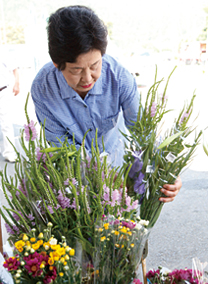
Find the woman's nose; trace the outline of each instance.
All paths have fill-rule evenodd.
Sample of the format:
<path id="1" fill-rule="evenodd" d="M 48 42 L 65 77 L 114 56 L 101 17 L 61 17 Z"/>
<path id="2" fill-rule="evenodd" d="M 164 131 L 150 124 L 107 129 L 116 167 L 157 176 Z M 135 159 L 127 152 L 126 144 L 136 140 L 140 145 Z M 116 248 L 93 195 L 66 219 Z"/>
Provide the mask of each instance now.
<path id="1" fill-rule="evenodd" d="M 90 83 L 92 79 L 91 73 L 90 69 L 86 69 L 88 70 L 84 70 L 82 76 L 82 80 L 87 83 Z"/>

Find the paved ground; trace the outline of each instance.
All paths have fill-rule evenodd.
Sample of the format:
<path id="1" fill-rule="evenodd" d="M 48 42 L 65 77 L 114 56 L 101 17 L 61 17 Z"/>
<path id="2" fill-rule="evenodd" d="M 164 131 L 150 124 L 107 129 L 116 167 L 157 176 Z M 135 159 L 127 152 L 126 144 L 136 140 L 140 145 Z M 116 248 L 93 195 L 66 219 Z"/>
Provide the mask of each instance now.
<path id="1" fill-rule="evenodd" d="M 157 268 L 158 264 L 170 269 L 179 268 L 191 267 L 192 258 L 197 257 L 203 262 L 208 261 L 208 202 L 208 157 L 206 157 L 201 145 L 196 153 L 196 156 L 191 166 L 181 176 L 183 184 L 181 191 L 174 202 L 165 205 L 158 221 L 150 234 L 149 245 L 149 254 L 147 260 L 147 268 Z M 181 110 L 181 102 L 191 97 L 195 88 L 197 91 L 197 96 L 194 113 L 196 114 L 200 113 L 198 121 L 197 131 L 204 128 L 208 125 L 207 120 L 207 104 L 206 97 L 208 93 L 208 83 L 207 74 L 201 66 L 179 66 L 169 87 L 170 106 L 173 108 Z M 34 76 L 30 70 L 22 70 L 21 76 L 22 90 L 18 97 L 14 98 L 14 103 L 11 110 L 16 137 L 16 143 L 17 149 L 19 149 L 18 138 L 19 128 L 21 128 L 25 122 L 24 113 L 24 104 L 27 93 L 30 89 L 31 79 Z M 174 65 L 172 63 L 161 67 L 161 76 L 167 76 Z M 35 120 L 33 104 L 30 99 L 29 106 L 30 117 Z M 13 176 L 13 165 L 8 163 L 8 174 Z M 0 154 L 0 171 L 4 168 L 5 162 Z M 0 190 L 0 199 L 4 204 L 4 198 Z M 0 133 L 0 147 L 2 142 Z M 153 72 L 148 76 L 153 75 Z M 145 93 L 145 88 L 142 92 Z"/>

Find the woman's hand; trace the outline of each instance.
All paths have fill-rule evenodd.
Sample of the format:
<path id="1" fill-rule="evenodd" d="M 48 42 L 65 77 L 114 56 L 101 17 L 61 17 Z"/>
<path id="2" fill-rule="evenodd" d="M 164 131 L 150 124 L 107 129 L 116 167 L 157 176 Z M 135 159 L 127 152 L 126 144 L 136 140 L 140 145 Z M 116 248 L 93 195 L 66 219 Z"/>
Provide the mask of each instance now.
<path id="1" fill-rule="evenodd" d="M 178 177 L 175 182 L 174 184 L 167 184 L 163 185 L 163 189 L 162 187 L 161 192 L 165 194 L 166 196 L 167 197 L 163 197 L 159 198 L 160 201 L 166 203 L 166 202 L 170 202 L 174 200 L 174 199 L 177 195 L 179 193 L 180 189 L 182 186 L 182 182 L 180 178 L 181 177 Z"/>

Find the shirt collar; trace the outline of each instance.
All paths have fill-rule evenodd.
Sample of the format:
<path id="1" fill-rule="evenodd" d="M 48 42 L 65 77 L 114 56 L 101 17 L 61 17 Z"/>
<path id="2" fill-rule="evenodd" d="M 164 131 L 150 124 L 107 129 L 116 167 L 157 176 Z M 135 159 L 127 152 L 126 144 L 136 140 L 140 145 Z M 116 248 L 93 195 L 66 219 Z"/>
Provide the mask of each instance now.
<path id="1" fill-rule="evenodd" d="M 62 99 L 66 99 L 74 96 L 78 94 L 68 85 L 68 84 L 61 71 L 59 71 L 56 67 L 56 75 L 60 90 Z M 101 71 L 101 75 L 94 85 L 93 88 L 87 93 L 94 95 L 101 95 L 102 93 L 102 73 Z M 103 72 L 103 69 L 102 70 Z"/>

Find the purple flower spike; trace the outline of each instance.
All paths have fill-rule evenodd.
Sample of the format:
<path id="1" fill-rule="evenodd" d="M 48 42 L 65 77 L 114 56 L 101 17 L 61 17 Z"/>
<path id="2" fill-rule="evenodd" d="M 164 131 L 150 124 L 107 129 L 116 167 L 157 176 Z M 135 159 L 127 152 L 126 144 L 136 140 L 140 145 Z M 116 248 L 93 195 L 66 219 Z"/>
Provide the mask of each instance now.
<path id="1" fill-rule="evenodd" d="M 134 188 L 135 193 L 139 194 L 143 194 L 145 191 L 145 184 L 143 182 L 144 174 L 141 172 L 140 172 L 138 177 L 135 181 Z"/>
<path id="2" fill-rule="evenodd" d="M 130 178 L 134 178 L 135 174 L 140 171 L 141 171 L 143 164 L 139 158 L 135 158 L 134 162 L 129 172 L 129 176 Z"/>
<path id="3" fill-rule="evenodd" d="M 34 122 L 32 119 L 31 121 L 28 125 L 24 125 L 25 131 L 25 136 L 26 134 L 25 138 L 27 142 L 28 141 L 30 140 L 30 134 L 31 136 L 31 141 L 34 141 L 37 137 L 37 133 Z"/>
<path id="4" fill-rule="evenodd" d="M 156 113 L 157 107 L 157 103 L 155 102 L 153 102 L 151 108 L 151 117 L 154 117 Z"/>
<path id="5" fill-rule="evenodd" d="M 70 206 L 70 199 L 64 196 L 61 190 L 59 190 L 58 193 L 59 194 L 57 198 L 57 199 L 59 203 L 62 208 L 62 209 L 69 208 Z"/>

